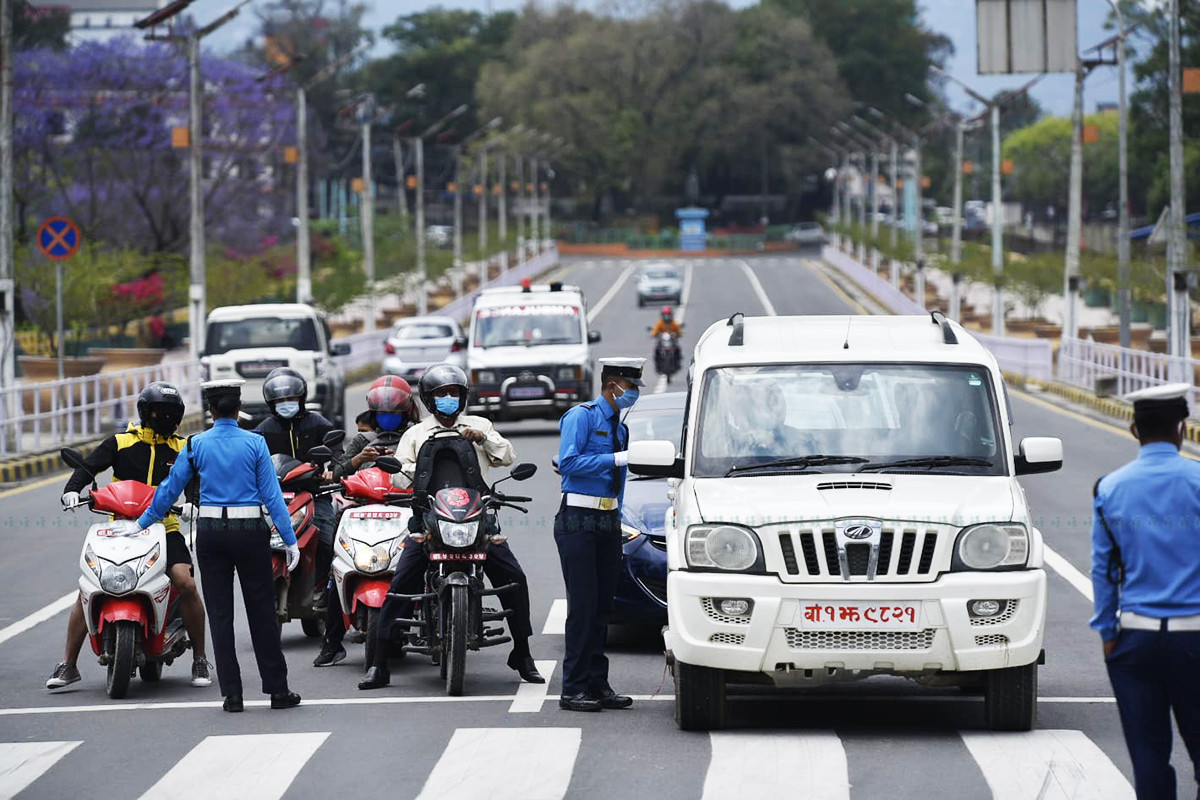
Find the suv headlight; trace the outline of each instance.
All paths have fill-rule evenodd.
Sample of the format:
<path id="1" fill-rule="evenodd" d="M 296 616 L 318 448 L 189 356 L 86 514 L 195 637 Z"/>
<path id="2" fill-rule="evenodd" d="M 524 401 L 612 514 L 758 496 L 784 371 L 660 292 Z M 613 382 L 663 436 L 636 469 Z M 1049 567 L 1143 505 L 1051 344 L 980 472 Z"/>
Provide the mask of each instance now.
<path id="1" fill-rule="evenodd" d="M 458 548 L 467 547 L 474 543 L 478 526 L 478 522 L 459 523 L 443 520 L 438 520 L 440 538 L 445 545 Z"/>
<path id="2" fill-rule="evenodd" d="M 577 366 L 564 366 L 556 368 L 555 375 L 555 381 L 573 381 L 581 379 L 581 367 Z"/>
<path id="3" fill-rule="evenodd" d="M 954 553 L 954 565 L 955 569 L 986 570 L 1004 568 L 1018 568 L 1026 565 L 1029 551 L 1028 529 L 1023 525 L 1008 523 L 985 523 L 964 528 L 958 535 Z"/>
<path id="4" fill-rule="evenodd" d="M 687 530 L 685 544 L 687 562 L 691 567 L 710 568 L 732 571 L 748 571 L 755 567 L 762 568 L 762 552 L 758 538 L 752 530 L 740 526 L 728 525 L 694 526 Z"/>
<path id="5" fill-rule="evenodd" d="M 477 386 L 480 384 L 494 384 L 498 382 L 497 375 L 494 370 L 487 369 L 473 370 L 473 383 Z"/>

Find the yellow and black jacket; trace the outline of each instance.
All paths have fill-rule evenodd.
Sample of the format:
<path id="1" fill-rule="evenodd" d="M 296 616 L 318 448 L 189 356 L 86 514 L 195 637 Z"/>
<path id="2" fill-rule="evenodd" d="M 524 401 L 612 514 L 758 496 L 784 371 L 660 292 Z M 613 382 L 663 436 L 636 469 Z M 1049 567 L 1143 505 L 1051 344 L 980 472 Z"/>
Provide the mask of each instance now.
<path id="1" fill-rule="evenodd" d="M 111 468 L 114 480 L 136 480 L 155 487 L 166 478 L 177 457 L 185 448 L 187 440 L 180 436 L 162 437 L 149 428 L 130 423 L 126 431 L 106 438 L 84 459 L 88 469 L 97 476 Z M 72 475 L 64 487 L 64 492 L 78 492 L 92 482 L 92 475 L 79 468 Z M 168 531 L 178 530 L 178 519 L 173 515 L 168 515 L 163 522 Z"/>

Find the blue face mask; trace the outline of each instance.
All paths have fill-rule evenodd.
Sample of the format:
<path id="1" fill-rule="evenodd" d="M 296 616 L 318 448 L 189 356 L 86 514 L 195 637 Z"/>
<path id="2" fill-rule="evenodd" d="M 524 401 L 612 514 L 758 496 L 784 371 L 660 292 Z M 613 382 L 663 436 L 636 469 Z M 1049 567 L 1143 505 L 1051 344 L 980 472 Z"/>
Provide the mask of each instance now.
<path id="1" fill-rule="evenodd" d="M 636 387 L 631 389 L 626 389 L 622 395 L 614 398 L 614 402 L 618 409 L 626 410 L 632 407 L 638 399 L 640 393 Z"/>
<path id="2" fill-rule="evenodd" d="M 396 431 L 402 426 L 405 420 L 405 415 L 402 413 L 386 413 L 380 412 L 376 414 L 376 423 L 379 428 L 386 431 Z"/>
<path id="3" fill-rule="evenodd" d="M 299 413 L 300 405 L 298 401 L 284 401 L 275 404 L 275 412 L 281 417 L 289 419 Z"/>
<path id="4" fill-rule="evenodd" d="M 456 396 L 440 396 L 435 398 L 435 409 L 437 413 L 443 416 L 450 417 L 457 415 L 459 411 L 460 402 L 460 398 Z"/>

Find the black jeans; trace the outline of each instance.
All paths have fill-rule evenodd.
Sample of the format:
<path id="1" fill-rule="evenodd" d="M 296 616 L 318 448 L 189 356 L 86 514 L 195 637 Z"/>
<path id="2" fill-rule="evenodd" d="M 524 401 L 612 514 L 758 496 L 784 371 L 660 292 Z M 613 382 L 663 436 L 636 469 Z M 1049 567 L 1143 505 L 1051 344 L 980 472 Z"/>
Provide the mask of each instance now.
<path id="1" fill-rule="evenodd" d="M 221 695 L 243 694 L 234 636 L 233 577 L 236 569 L 240 585 L 264 694 L 288 692 L 287 667 L 281 647 L 275 607 L 269 530 L 261 519 L 223 519 L 199 518 L 196 553 L 211 632 L 212 645 Z"/>
<path id="2" fill-rule="evenodd" d="M 604 652 L 608 624 L 619 574 L 622 553 L 619 510 L 603 511 L 566 506 L 564 502 L 555 518 L 554 537 L 559 553 L 567 595 L 568 611 L 566 623 L 562 695 L 570 696 L 583 692 L 597 694 L 611 689 L 608 682 L 609 662 Z"/>

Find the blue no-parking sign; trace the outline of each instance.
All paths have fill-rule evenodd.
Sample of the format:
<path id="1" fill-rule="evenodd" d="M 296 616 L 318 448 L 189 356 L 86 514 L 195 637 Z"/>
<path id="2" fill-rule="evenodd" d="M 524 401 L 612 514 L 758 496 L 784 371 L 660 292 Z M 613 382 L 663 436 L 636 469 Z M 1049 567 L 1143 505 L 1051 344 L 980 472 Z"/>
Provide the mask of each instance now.
<path id="1" fill-rule="evenodd" d="M 82 237 L 79 227 L 71 220 L 65 217 L 58 216 L 48 218 L 39 226 L 36 239 L 38 248 L 43 255 L 52 260 L 64 260 L 73 256 L 77 251 L 82 241 Z"/>

